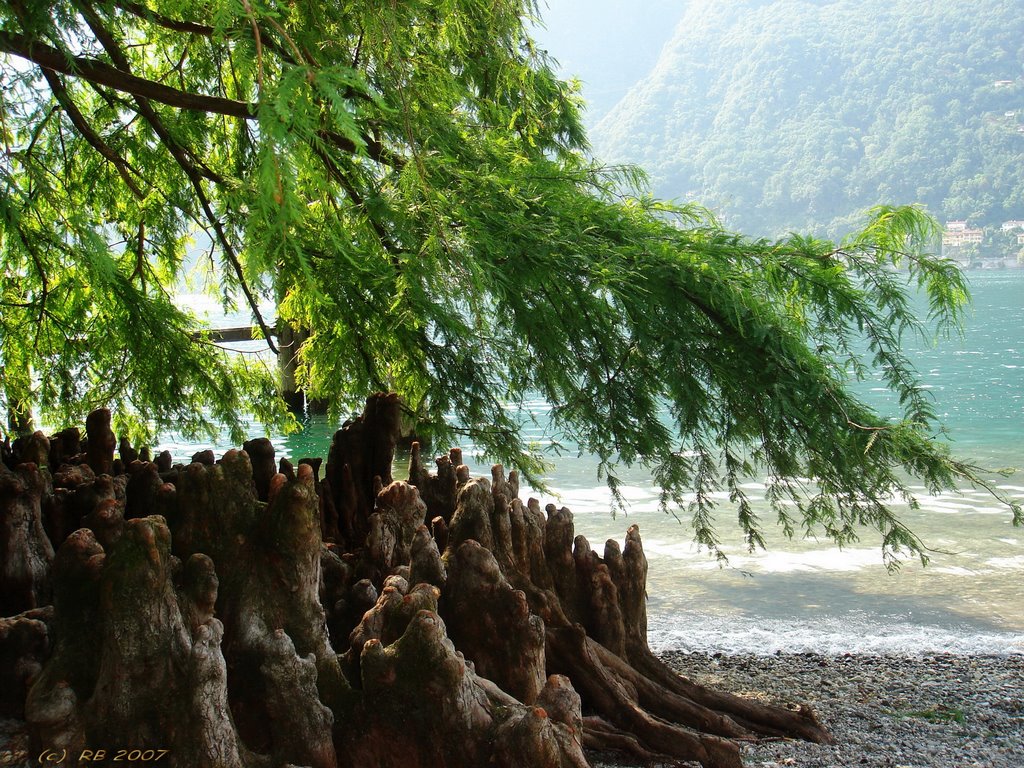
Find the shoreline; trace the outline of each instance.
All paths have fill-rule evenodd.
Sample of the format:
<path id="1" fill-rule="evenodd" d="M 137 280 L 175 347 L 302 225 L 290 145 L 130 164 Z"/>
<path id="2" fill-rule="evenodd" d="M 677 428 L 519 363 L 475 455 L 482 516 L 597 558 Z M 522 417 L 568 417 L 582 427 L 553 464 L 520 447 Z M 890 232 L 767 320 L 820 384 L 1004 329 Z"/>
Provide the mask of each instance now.
<path id="1" fill-rule="evenodd" d="M 751 613 L 752 599 L 748 597 L 740 615 L 717 615 L 709 604 L 701 612 L 677 610 L 674 614 L 648 611 L 648 641 L 653 653 L 702 653 L 710 655 L 741 656 L 801 655 L 807 653 L 825 657 L 854 656 L 918 657 L 951 655 L 980 657 L 1024 654 L 1024 627 L 1016 617 L 999 627 L 994 621 L 969 623 L 962 616 L 960 623 L 942 622 L 950 616 L 918 609 L 917 614 L 874 613 L 864 609 L 857 610 L 852 599 L 839 608 L 813 617 L 789 614 L 775 617 Z M 833 574 L 813 573 L 820 595 L 812 599 L 828 599 L 834 607 L 844 596 L 828 589 L 838 581 Z M 774 582 L 773 586 L 797 591 L 808 585 L 809 578 L 797 576 Z M 786 595 L 778 595 L 774 609 L 785 608 Z M 768 589 L 754 594 L 768 599 Z"/>
<path id="2" fill-rule="evenodd" d="M 833 745 L 818 745 L 798 741 L 771 739 L 742 747 L 744 763 L 748 768 L 837 768 L 844 765 L 862 768 L 1021 768 L 1024 764 L 1024 654 L 980 655 L 933 653 L 919 655 L 865 654 L 776 653 L 768 656 L 677 651 L 663 651 L 658 655 L 677 672 L 703 685 L 782 704 L 809 704 L 838 742 Z M 593 762 L 595 768 L 623 768 L 641 765 L 618 756 L 607 755 Z"/>

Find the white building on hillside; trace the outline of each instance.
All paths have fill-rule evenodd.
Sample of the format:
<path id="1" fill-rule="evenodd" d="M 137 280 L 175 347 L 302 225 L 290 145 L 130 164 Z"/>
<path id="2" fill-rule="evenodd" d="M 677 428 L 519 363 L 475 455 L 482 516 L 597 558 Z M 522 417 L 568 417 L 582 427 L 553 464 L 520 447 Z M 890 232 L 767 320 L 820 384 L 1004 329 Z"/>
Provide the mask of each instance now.
<path id="1" fill-rule="evenodd" d="M 982 229 L 968 228 L 965 221 L 961 220 L 947 221 L 942 237 L 942 246 L 945 248 L 958 248 L 970 244 L 981 244 L 984 238 L 984 233 Z"/>

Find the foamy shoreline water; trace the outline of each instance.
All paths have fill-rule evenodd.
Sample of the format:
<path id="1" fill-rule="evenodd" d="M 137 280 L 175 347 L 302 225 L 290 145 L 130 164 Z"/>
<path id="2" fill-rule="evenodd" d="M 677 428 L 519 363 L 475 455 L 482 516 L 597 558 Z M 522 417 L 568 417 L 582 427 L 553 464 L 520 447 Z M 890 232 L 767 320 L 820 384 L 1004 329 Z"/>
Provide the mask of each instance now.
<path id="1" fill-rule="evenodd" d="M 1008 631 L 979 631 L 973 626 L 938 626 L 897 621 L 886 623 L 862 613 L 855 616 L 828 616 L 813 620 L 775 620 L 762 617 L 721 617 L 695 614 L 653 615 L 649 620 L 649 643 L 655 652 L 701 653 L 735 656 L 761 656 L 814 653 L 826 656 L 852 655 L 884 655 L 914 657 L 925 655 L 990 656 L 1024 655 L 1024 633 Z"/>

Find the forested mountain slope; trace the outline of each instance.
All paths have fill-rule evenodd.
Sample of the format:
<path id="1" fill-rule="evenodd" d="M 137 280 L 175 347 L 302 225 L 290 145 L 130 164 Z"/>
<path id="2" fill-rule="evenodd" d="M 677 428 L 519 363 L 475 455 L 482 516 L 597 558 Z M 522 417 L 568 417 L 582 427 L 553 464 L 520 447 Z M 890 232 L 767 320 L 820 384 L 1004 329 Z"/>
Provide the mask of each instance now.
<path id="1" fill-rule="evenodd" d="M 944 0 L 751 0 L 729 3 L 691 0 L 653 70 L 592 131 L 595 153 L 605 161 L 637 161 L 650 172 L 658 195 L 699 199 L 722 214 L 729 224 L 750 232 L 771 233 L 797 229 L 833 234 L 843 231 L 855 213 L 877 202 L 921 202 L 937 216 L 990 224 L 1024 216 L 1024 15 L 1019 0 L 983 0 L 969 4 Z"/>

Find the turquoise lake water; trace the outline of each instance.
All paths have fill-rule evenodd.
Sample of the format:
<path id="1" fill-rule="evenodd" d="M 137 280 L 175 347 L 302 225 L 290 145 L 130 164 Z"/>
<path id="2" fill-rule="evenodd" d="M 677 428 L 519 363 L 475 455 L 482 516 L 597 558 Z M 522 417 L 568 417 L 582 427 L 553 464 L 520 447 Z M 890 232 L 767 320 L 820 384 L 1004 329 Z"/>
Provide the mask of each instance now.
<path id="1" fill-rule="evenodd" d="M 542 502 L 554 501 L 573 510 L 577 528 L 598 549 L 608 537 L 621 540 L 628 525 L 639 524 L 650 566 L 648 590 L 651 646 L 729 652 L 828 651 L 1024 653 L 1024 529 L 1012 527 L 1009 512 L 984 491 L 966 488 L 932 498 L 920 490 L 921 510 L 903 510 L 910 527 L 935 551 L 927 568 L 909 561 L 895 574 L 884 569 L 877 536 L 866 530 L 860 543 L 840 550 L 826 540 L 788 540 L 770 529 L 768 551 L 748 553 L 737 531 L 730 537 L 728 500 L 721 498 L 721 526 L 730 565 L 724 568 L 692 544 L 690 528 L 657 511 L 657 492 L 643 471 L 622 471 L 630 513 L 613 517 L 608 490 L 596 476 L 596 463 L 590 456 L 558 458 L 548 481 L 558 497 L 541 496 Z M 974 306 L 963 338 L 914 347 L 911 356 L 932 392 L 958 455 L 991 467 L 1024 467 L 1024 270 L 970 272 Z M 311 422 L 302 434 L 273 439 L 281 456 L 325 455 L 335 424 Z M 992 479 L 1007 494 L 1024 499 L 1024 473 Z M 178 442 L 169 436 L 162 445 L 184 460 L 201 447 L 228 448 Z M 865 394 L 882 405 L 887 393 L 867 381 Z M 746 487 L 753 500 L 764 486 L 754 481 Z M 536 401 L 530 409 L 541 415 L 547 404 Z"/>

